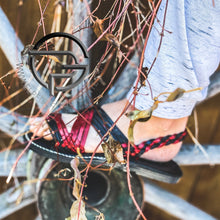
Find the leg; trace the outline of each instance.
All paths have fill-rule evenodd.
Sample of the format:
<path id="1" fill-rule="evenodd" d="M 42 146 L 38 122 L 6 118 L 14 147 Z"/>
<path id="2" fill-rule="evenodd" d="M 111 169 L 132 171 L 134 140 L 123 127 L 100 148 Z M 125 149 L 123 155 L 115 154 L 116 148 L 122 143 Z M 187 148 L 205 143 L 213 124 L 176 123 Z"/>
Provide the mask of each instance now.
<path id="1" fill-rule="evenodd" d="M 145 122 L 140 122 L 136 124 L 134 131 L 135 144 L 138 144 L 142 142 L 150 139 L 168 135 L 175 133 L 178 133 L 184 130 L 187 122 L 187 117 L 182 118 L 178 119 L 167 119 L 155 117 L 153 116 L 149 121 Z M 172 144 L 163 148 L 155 149 L 143 154 L 143 158 L 151 160 L 160 161 L 167 161 L 172 159 L 178 152 L 182 143 L 178 143 L 176 144 Z M 102 106 L 102 108 L 110 117 L 114 122 L 118 118 L 122 110 L 127 103 L 126 99 L 112 103 L 109 103 Z M 85 152 L 89 153 L 93 152 L 100 142 L 101 138 L 97 133 L 95 129 L 91 126 L 86 140 L 85 147 Z M 32 132 L 36 132 L 36 136 L 41 136 L 45 135 L 45 139 L 50 140 L 53 138 L 50 134 L 46 123 L 42 123 L 45 125 L 41 125 L 41 128 L 38 127 L 41 122 L 38 121 L 37 123 L 33 123 L 30 129 Z M 127 137 L 127 133 L 130 121 L 124 114 L 118 121 L 116 125 L 121 130 L 123 134 Z M 63 118 L 67 125 L 67 129 L 68 127 L 70 131 L 73 124 L 74 115 L 64 115 Z M 102 148 L 100 146 L 96 152 L 102 152 Z"/>
<path id="2" fill-rule="evenodd" d="M 144 66 L 151 70 L 148 73 L 148 80 L 151 86 L 151 91 L 148 86 L 142 87 L 136 98 L 135 108 L 142 110 L 147 109 L 152 106 L 153 101 L 150 95 L 152 89 L 153 96 L 156 96 L 163 92 L 170 92 L 179 87 L 188 90 L 203 86 L 203 90 L 184 95 L 183 97 L 174 102 L 169 102 L 161 104 L 153 113 L 153 117 L 148 122 L 138 123 L 135 127 L 134 132 L 135 144 L 153 138 L 183 131 L 187 123 L 187 119 L 196 103 L 204 98 L 208 84 L 208 78 L 213 72 L 219 62 L 219 34 L 218 25 L 214 21 L 217 19 L 208 19 L 210 12 L 215 18 L 219 16 L 219 4 L 214 7 L 204 0 L 202 5 L 199 1 L 189 2 L 191 1 L 181 1 L 168 4 L 164 35 L 160 51 L 157 57 L 161 36 L 160 34 L 164 15 L 166 8 L 166 1 L 162 1 L 157 17 L 158 19 L 155 23 L 150 36 L 145 52 L 145 57 Z M 181 143 L 173 144 L 164 148 L 152 150 L 142 155 L 142 157 L 152 160 L 163 161 L 167 161 L 174 157 L 180 148 Z M 101 106 L 107 113 L 114 122 L 117 119 L 125 105 L 126 100 L 121 101 Z M 89 131 L 85 146 L 85 152 L 93 152 L 101 140 L 92 126 Z M 123 115 L 117 123 L 117 125 L 126 137 L 129 124 L 129 120 Z M 210 44 L 209 53 L 213 52 L 212 60 L 205 56 L 208 54 L 203 51 L 204 47 L 208 43 Z M 201 9 L 208 21 L 201 26 L 203 19 L 200 15 Z M 211 65 L 210 71 L 204 72 L 208 68 L 202 68 Z M 194 46 L 198 39 L 201 45 Z M 197 13 L 192 13 L 193 9 L 197 9 Z M 132 89 L 128 97 L 133 93 Z M 200 63 L 200 58 L 204 61 Z M 206 32 L 211 29 L 214 31 Z"/>

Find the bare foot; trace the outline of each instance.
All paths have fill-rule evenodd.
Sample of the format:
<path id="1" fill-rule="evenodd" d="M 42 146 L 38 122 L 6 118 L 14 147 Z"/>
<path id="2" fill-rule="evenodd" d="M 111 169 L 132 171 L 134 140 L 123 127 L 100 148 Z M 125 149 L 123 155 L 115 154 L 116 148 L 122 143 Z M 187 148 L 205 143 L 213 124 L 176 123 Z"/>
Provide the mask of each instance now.
<path id="1" fill-rule="evenodd" d="M 187 123 L 188 117 L 177 119 L 168 119 L 160 118 L 152 116 L 150 120 L 146 122 L 137 122 L 134 128 L 134 141 L 136 145 L 142 142 L 150 139 L 173 134 L 178 133 L 184 131 Z M 145 153 L 141 157 L 147 159 L 157 161 L 169 161 L 179 152 L 182 142 L 175 144 L 171 144 L 165 147 L 151 150 Z M 120 101 L 103 105 L 102 108 L 109 116 L 113 121 L 117 120 L 125 106 L 128 100 L 125 99 Z M 41 118 L 40 118 L 30 121 L 31 125 L 29 130 L 34 133 L 38 136 L 43 136 L 47 140 L 51 140 L 52 136 L 50 135 L 49 130 L 47 123 L 43 122 Z M 91 125 L 85 145 L 85 151 L 89 153 L 93 152 L 100 142 L 102 140 L 95 130 Z M 130 121 L 125 115 L 122 115 L 116 124 L 122 132 L 127 138 L 127 133 Z M 63 114 L 62 117 L 65 122 L 70 122 L 66 124 L 69 133 L 77 115 Z M 97 152 L 102 152 L 102 148 L 100 146 Z"/>

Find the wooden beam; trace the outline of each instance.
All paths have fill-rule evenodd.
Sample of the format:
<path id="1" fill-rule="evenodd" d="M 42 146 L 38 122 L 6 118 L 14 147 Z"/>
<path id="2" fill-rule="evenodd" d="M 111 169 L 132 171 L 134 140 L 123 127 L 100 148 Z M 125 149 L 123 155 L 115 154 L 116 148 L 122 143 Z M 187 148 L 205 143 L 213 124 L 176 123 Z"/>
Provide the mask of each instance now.
<path id="1" fill-rule="evenodd" d="M 218 71 L 214 73 L 210 78 L 210 84 L 208 88 L 208 94 L 206 99 L 210 98 L 220 93 L 220 71 Z"/>
<path id="2" fill-rule="evenodd" d="M 8 150 L 2 151 L 0 153 L 0 168 L 1 166 L 0 172 L 0 176 L 3 177 L 3 176 L 7 177 L 9 174 L 11 170 L 11 169 L 15 162 L 18 156 L 21 152 L 23 150 L 13 149 L 15 150 L 6 151 Z M 28 155 L 26 152 L 20 159 L 13 174 L 14 176 L 19 177 L 26 177 L 27 173 L 27 169 Z"/>
<path id="3" fill-rule="evenodd" d="M 20 136 L 15 136 L 20 133 L 21 134 L 29 130 L 29 126 L 27 124 L 25 127 L 25 125 L 28 120 L 28 118 L 24 116 L 14 113 L 12 114 L 8 109 L 3 106 L 0 106 L 0 130 L 1 130 L 11 137 L 16 138 L 19 142 L 23 142 L 23 138 Z"/>
<path id="4" fill-rule="evenodd" d="M 150 182 L 148 179 L 144 179 L 145 200 L 145 202 L 149 203 L 154 206 L 169 213 L 170 215 L 174 216 L 179 219 L 184 219 L 203 220 L 214 220 L 215 218 L 199 209 L 196 207 L 190 204 L 186 201 L 163 189 Z"/>
<path id="5" fill-rule="evenodd" d="M 33 187 L 30 185 L 24 185 L 24 186 L 21 191 L 21 188 L 20 190 L 13 187 L 1 194 L 0 195 L 1 206 L 0 207 L 0 219 L 2 219 L 27 206 L 37 201 L 35 194 L 34 196 Z M 22 193 L 23 193 L 22 201 L 18 204 L 16 204 L 16 200 L 17 200 L 21 192 Z"/>
<path id="6" fill-rule="evenodd" d="M 80 95 L 80 96 L 73 100 L 72 99 L 72 104 L 77 110 L 81 110 L 86 108 L 90 105 L 92 104 L 91 101 L 91 90 L 87 90 L 87 88 L 85 87 L 88 82 L 88 80 L 83 80 L 77 87 L 73 88 L 71 92 L 72 96 L 73 97 L 77 95 L 77 94 Z M 72 19 L 72 24 L 70 29 L 72 30 L 72 26 L 75 32 L 76 31 L 74 28 L 78 27 L 78 29 L 85 27 L 89 19 L 82 23 L 88 16 L 88 11 L 87 13 L 86 5 L 83 1 L 73 0 L 73 2 L 74 12 L 71 21 Z M 90 28 L 86 28 L 74 34 L 77 38 L 81 40 L 84 45 L 88 48 L 90 46 L 91 40 L 91 32 Z M 78 49 L 73 50 L 77 53 Z M 77 58 L 80 57 L 75 54 Z M 79 94 L 79 90 L 81 93 Z M 88 62 L 89 64 L 89 59 Z M 76 77 L 77 79 L 77 74 Z"/>
<path id="7" fill-rule="evenodd" d="M 208 158 L 198 147 L 194 147 L 196 146 L 192 144 L 188 145 L 183 145 L 180 151 L 174 159 L 179 165 L 215 165 L 220 164 L 220 145 L 204 145 L 202 146 L 208 156 Z"/>
<path id="8" fill-rule="evenodd" d="M 32 95 L 40 109 L 42 109 L 42 112 L 46 112 L 47 109 L 51 106 L 54 99 L 53 97 L 50 97 L 49 92 L 46 88 L 42 87 L 35 79 L 30 71 L 26 66 L 22 66 L 21 53 L 21 52 L 24 48 L 23 44 L 17 36 L 12 26 L 7 17 L 3 11 L 1 7 L 0 8 L 0 46 L 6 57 L 11 65 L 13 69 L 17 70 L 17 73 L 19 77 L 25 84 L 25 86 L 28 91 Z"/>

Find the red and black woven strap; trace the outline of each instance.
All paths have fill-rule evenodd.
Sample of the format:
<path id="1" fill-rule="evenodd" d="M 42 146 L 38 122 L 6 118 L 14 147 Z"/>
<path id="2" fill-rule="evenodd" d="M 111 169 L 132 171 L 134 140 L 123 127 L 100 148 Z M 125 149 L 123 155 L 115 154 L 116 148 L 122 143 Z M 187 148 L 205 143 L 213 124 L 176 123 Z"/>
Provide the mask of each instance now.
<path id="1" fill-rule="evenodd" d="M 82 154 L 85 152 L 84 148 L 87 137 L 91 123 L 97 131 L 101 137 L 105 136 L 104 142 L 108 137 L 108 132 L 111 128 L 111 134 L 114 139 L 120 142 L 123 148 L 124 157 L 127 157 L 128 149 L 128 140 L 122 132 L 118 128 L 107 114 L 101 109 L 96 106 L 78 115 L 76 120 L 73 125 L 70 134 L 67 130 L 66 126 L 63 121 L 60 114 L 48 116 L 50 117 L 47 120 L 49 125 L 53 131 L 52 133 L 57 142 L 56 146 L 67 147 L 72 151 L 76 153 L 78 148 Z M 140 157 L 144 153 L 152 149 L 156 148 L 160 148 L 167 145 L 176 143 L 181 142 L 187 133 L 186 130 L 180 133 L 157 138 L 146 141 L 138 145 L 131 146 L 130 153 L 130 157 L 136 159 Z"/>
<path id="2" fill-rule="evenodd" d="M 175 144 L 182 141 L 187 134 L 187 133 L 186 129 L 185 131 L 176 134 L 170 135 L 168 135 L 163 137 L 159 137 L 155 139 L 151 139 L 147 141 L 143 142 L 138 145 L 132 145 L 130 149 L 130 156 L 135 158 L 139 158 L 142 154 L 156 148 L 160 148 L 166 146 L 166 145 Z M 128 153 L 128 144 L 124 143 L 122 145 L 124 153 L 124 155 L 125 157 Z"/>

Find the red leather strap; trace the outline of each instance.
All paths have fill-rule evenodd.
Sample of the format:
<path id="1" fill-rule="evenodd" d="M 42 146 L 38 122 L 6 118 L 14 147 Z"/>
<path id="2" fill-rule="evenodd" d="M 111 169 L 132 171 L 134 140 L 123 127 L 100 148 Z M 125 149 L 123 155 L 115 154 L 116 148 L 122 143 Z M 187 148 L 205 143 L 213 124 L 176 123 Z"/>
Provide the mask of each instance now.
<path id="1" fill-rule="evenodd" d="M 50 117 L 57 122 L 56 123 L 59 132 L 62 139 L 60 143 L 62 147 L 66 147 L 70 149 L 74 152 L 77 152 L 77 148 L 79 148 L 81 153 L 85 152 L 84 148 L 85 144 L 88 134 L 91 123 L 93 117 L 94 111 L 95 110 L 91 109 L 90 110 L 77 116 L 77 118 L 74 123 L 73 125 L 70 134 L 68 131 L 65 124 L 62 119 L 61 114 L 57 114 Z"/>
<path id="2" fill-rule="evenodd" d="M 75 148 L 80 148 L 80 152 L 83 153 L 85 152 L 84 148 L 88 134 L 91 123 L 93 117 L 94 111 L 95 110 L 91 109 L 90 110 L 78 116 L 72 127 L 71 134 L 71 136 L 75 146 Z"/>

